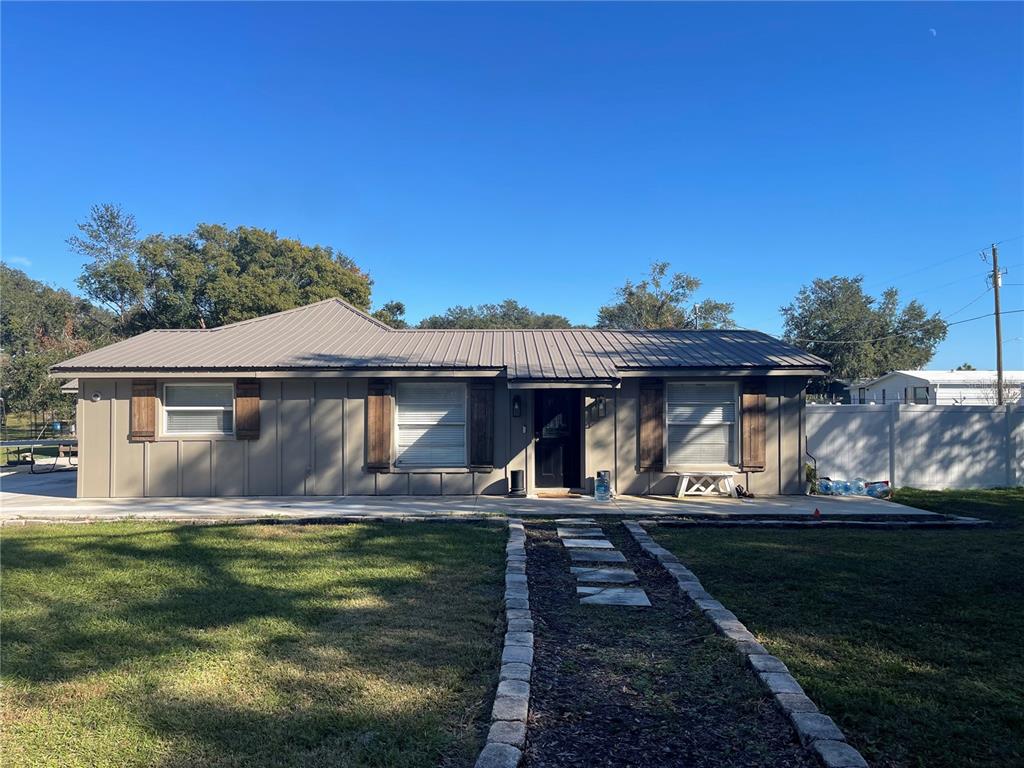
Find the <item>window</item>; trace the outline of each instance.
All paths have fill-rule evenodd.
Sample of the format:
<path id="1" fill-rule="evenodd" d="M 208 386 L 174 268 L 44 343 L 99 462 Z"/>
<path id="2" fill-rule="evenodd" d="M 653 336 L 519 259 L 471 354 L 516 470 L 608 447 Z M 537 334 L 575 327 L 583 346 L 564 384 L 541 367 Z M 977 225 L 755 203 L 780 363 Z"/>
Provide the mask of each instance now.
<path id="1" fill-rule="evenodd" d="M 928 386 L 920 387 L 915 386 L 913 389 L 913 402 L 916 404 L 929 404 Z"/>
<path id="2" fill-rule="evenodd" d="M 862 387 L 858 391 L 858 398 L 860 404 L 865 404 L 867 401 L 867 392 L 866 388 Z"/>
<path id="3" fill-rule="evenodd" d="M 460 383 L 441 383 L 399 382 L 396 391 L 396 430 L 397 444 L 396 465 L 408 467 L 453 467 L 466 466 L 466 387 Z"/>
<path id="4" fill-rule="evenodd" d="M 233 417 L 234 384 L 166 384 L 164 390 L 164 433 L 170 435 L 205 434 L 233 435 Z"/>
<path id="5" fill-rule="evenodd" d="M 735 453 L 736 390 L 732 383 L 671 382 L 666 388 L 667 457 L 669 465 L 712 464 L 733 464 Z"/>

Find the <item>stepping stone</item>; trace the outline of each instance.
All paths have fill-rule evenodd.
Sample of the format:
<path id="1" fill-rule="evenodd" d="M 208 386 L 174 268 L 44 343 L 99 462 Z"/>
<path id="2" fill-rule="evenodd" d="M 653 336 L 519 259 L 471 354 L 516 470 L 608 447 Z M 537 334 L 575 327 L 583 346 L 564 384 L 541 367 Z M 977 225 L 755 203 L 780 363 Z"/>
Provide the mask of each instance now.
<path id="1" fill-rule="evenodd" d="M 572 561 L 577 562 L 591 562 L 622 563 L 627 561 L 624 555 L 620 552 L 613 550 L 575 549 L 568 549 Z"/>
<path id="2" fill-rule="evenodd" d="M 586 537 L 595 536 L 599 537 L 604 535 L 602 529 L 597 527 L 590 528 L 578 527 L 557 527 L 557 534 L 560 538 L 573 537 Z"/>
<path id="3" fill-rule="evenodd" d="M 638 581 L 636 574 L 629 568 L 576 567 L 571 567 L 571 572 L 575 574 L 579 583 L 603 583 L 626 584 Z"/>
<path id="4" fill-rule="evenodd" d="M 562 518 L 554 520 L 555 524 L 561 526 L 594 526 L 598 523 L 592 518 L 582 518 Z"/>
<path id="5" fill-rule="evenodd" d="M 640 587 L 605 587 L 577 586 L 577 594 L 584 596 L 580 599 L 581 604 L 590 604 L 649 607 L 651 604 L 646 594 Z"/>
<path id="6" fill-rule="evenodd" d="M 615 550 L 614 546 L 609 541 L 600 539 L 568 539 L 561 539 L 564 546 L 571 549 L 577 548 L 590 549 L 596 549 Z"/>

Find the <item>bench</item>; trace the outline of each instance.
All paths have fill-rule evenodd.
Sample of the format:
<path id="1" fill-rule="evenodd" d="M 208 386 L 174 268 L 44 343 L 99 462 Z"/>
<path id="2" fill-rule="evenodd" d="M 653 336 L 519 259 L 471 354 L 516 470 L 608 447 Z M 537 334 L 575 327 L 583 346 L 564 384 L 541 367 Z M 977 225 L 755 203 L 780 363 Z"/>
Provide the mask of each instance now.
<path id="1" fill-rule="evenodd" d="M 734 498 L 738 497 L 733 478 L 733 473 L 729 471 L 688 471 L 679 473 L 676 491 L 676 497 L 725 495 Z"/>

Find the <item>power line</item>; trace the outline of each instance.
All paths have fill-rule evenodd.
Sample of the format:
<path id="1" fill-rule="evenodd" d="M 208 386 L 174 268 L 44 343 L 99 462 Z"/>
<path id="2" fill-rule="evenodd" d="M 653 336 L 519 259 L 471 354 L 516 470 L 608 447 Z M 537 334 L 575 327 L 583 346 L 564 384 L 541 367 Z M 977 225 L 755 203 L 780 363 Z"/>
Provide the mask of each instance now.
<path id="1" fill-rule="evenodd" d="M 976 303 L 987 295 L 993 288 L 989 287 L 979 295 L 959 309 L 941 317 L 945 320 L 958 314 Z"/>
<path id="2" fill-rule="evenodd" d="M 976 254 L 989 248 L 993 244 L 990 242 L 982 246 L 970 249 L 939 261 L 930 263 L 924 266 L 899 275 L 872 282 L 870 285 L 879 285 L 888 281 L 895 281 L 933 268 L 940 265 L 945 264 L 968 255 Z M 1024 238 L 1024 235 L 1019 235 L 1012 237 L 997 241 L 995 245 L 1011 242 Z"/>
<path id="3" fill-rule="evenodd" d="M 906 331 L 869 339 L 845 340 L 809 339 L 802 338 L 790 339 L 791 342 L 796 342 L 826 344 L 845 344 L 868 343 L 876 342 L 898 337 L 911 335 L 917 331 Z M 974 321 L 995 316 L 994 312 L 957 321 L 950 323 L 946 323 L 947 327 Z M 1018 309 L 1014 310 L 1006 310 L 1001 312 L 1002 315 L 1024 313 L 1024 309 Z"/>

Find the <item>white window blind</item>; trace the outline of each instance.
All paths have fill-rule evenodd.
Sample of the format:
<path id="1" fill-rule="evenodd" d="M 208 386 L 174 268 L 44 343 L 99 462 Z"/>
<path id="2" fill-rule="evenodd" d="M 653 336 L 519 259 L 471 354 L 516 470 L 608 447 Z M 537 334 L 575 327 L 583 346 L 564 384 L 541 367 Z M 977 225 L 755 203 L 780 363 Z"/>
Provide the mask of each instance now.
<path id="1" fill-rule="evenodd" d="M 165 384 L 164 395 L 165 433 L 170 435 L 183 434 L 233 434 L 233 416 L 234 388 L 233 384 Z"/>
<path id="2" fill-rule="evenodd" d="M 466 385 L 455 383 L 402 382 L 397 385 L 396 398 L 397 466 L 447 467 L 466 466 Z"/>
<path id="3" fill-rule="evenodd" d="M 735 453 L 736 393 L 733 384 L 725 383 L 670 382 L 666 388 L 666 412 L 668 465 L 731 464 Z"/>

